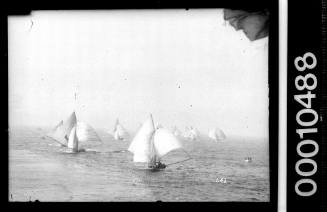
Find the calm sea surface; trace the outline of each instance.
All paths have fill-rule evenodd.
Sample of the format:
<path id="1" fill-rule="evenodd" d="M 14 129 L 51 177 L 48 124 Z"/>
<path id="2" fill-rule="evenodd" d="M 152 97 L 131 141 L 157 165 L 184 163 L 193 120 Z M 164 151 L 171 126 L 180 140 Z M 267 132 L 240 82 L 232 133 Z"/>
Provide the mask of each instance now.
<path id="1" fill-rule="evenodd" d="M 47 130 L 28 127 L 11 129 L 9 133 L 9 201 L 61 201 L 190 201 L 269 201 L 269 167 L 268 140 L 259 140 L 228 138 L 223 142 L 214 142 L 207 139 L 202 139 L 198 141 L 182 141 L 185 149 L 193 159 L 169 166 L 165 170 L 158 172 L 150 172 L 132 163 L 132 154 L 127 151 L 120 151 L 128 148 L 130 141 L 115 141 L 112 136 L 101 130 L 96 130 L 103 141 L 101 145 L 84 144 L 84 147 L 93 151 L 75 154 L 67 154 L 64 147 L 60 147 L 52 139 L 43 137 Z M 186 152 L 180 150 L 176 150 L 163 157 L 163 162 L 167 164 L 182 160 L 187 158 Z M 244 158 L 249 156 L 253 158 L 251 163 L 245 163 Z"/>

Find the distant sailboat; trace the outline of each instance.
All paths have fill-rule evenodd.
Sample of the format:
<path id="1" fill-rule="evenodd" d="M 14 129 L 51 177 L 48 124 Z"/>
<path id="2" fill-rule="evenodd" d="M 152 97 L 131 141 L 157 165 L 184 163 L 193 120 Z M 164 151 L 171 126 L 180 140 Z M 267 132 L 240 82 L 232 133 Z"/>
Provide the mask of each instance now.
<path id="1" fill-rule="evenodd" d="M 192 140 L 193 141 L 198 139 L 199 137 L 199 131 L 195 128 L 192 127 L 192 125 L 189 129 L 188 127 L 185 128 L 184 137 L 188 139 L 188 140 Z"/>
<path id="2" fill-rule="evenodd" d="M 117 118 L 115 125 L 114 132 L 113 130 L 113 135 L 116 141 L 117 140 L 123 140 L 127 138 L 128 136 L 127 130 L 120 124 L 118 119 Z"/>
<path id="3" fill-rule="evenodd" d="M 208 136 L 215 141 L 221 141 L 227 138 L 226 137 L 226 136 L 222 130 L 218 128 L 214 128 L 214 129 L 209 130 Z"/>
<path id="4" fill-rule="evenodd" d="M 178 139 L 175 137 L 171 131 L 163 128 L 156 128 L 153 121 L 152 115 L 150 114 L 149 118 L 144 122 L 142 126 L 138 131 L 127 150 L 133 153 L 133 162 L 148 163 L 148 168 L 154 170 L 158 170 L 166 168 L 166 165 L 160 162 L 160 159 L 169 152 L 178 148 L 182 148 L 182 146 Z"/>
<path id="5" fill-rule="evenodd" d="M 192 137 L 193 140 L 197 140 L 199 138 L 200 134 L 200 132 L 195 128 L 191 127 L 191 130 L 190 130 Z"/>

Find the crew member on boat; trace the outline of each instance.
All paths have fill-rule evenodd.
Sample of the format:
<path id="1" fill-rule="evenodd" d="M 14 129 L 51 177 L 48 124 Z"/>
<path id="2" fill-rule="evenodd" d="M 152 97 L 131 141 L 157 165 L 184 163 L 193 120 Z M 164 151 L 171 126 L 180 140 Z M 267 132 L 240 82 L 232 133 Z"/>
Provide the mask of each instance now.
<path id="1" fill-rule="evenodd" d="M 163 162 L 162 164 L 160 160 L 155 154 L 151 159 L 149 163 L 148 167 L 152 169 L 162 169 L 166 168 L 166 166 Z"/>

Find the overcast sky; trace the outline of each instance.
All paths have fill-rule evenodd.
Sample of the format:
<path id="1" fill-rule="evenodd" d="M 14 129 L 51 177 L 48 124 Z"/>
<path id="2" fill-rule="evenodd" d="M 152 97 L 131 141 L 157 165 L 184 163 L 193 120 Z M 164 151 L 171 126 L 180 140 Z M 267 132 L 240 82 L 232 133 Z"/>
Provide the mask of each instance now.
<path id="1" fill-rule="evenodd" d="M 52 12 L 34 12 L 31 16 L 13 17 L 8 18 L 9 88 L 9 118 L 10 126 L 20 125 L 53 126 L 75 110 L 78 120 L 87 122 L 95 127 L 112 129 L 117 117 L 126 129 L 134 130 L 152 113 L 155 122 L 167 127 L 175 125 L 182 130 L 187 126 L 193 126 L 206 133 L 209 127 L 219 127 L 228 135 L 268 137 L 268 37 L 251 43 L 241 31 L 235 31 L 223 18 L 223 10 L 142 10 L 138 11 L 130 10 L 123 11 L 117 10 L 89 12 Z M 73 97 L 76 91 L 78 100 Z"/>

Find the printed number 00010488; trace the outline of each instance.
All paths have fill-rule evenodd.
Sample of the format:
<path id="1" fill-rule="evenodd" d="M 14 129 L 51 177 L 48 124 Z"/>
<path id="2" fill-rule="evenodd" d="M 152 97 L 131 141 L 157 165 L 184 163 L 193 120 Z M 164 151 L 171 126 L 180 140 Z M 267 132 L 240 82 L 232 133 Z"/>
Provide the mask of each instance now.
<path id="1" fill-rule="evenodd" d="M 313 133 L 318 133 L 317 127 L 312 127 L 317 123 L 318 119 L 318 115 L 316 111 L 312 106 L 312 99 L 316 99 L 316 94 L 312 93 L 317 86 L 317 77 L 312 73 L 308 73 L 305 75 L 300 75 L 296 76 L 295 81 L 295 86 L 298 91 L 307 92 L 300 94 L 294 95 L 294 100 L 303 106 L 304 108 L 298 111 L 296 115 L 296 122 L 301 128 L 296 129 L 296 132 L 301 140 L 297 145 L 296 149 L 297 153 L 302 159 L 298 160 L 295 165 L 295 169 L 298 175 L 302 177 L 302 179 L 298 180 L 295 185 L 295 192 L 300 196 L 312 196 L 316 192 L 317 188 L 316 182 L 308 177 L 314 175 L 317 171 L 317 164 L 311 157 L 315 156 L 318 153 L 319 147 L 316 141 L 310 139 Z M 317 60 L 314 54 L 310 52 L 306 52 L 302 57 L 299 56 L 295 58 L 294 63 L 296 69 L 300 72 L 307 71 L 315 68 L 317 64 Z M 313 152 L 302 152 L 301 146 L 309 145 L 313 147 Z M 300 186 L 303 184 L 311 184 L 312 188 L 310 191 L 303 191 Z M 312 170 L 302 170 L 301 167 L 302 164 L 309 164 L 312 166 Z M 310 115 L 311 117 L 309 120 L 302 117 Z M 307 63 L 309 58 L 311 59 L 311 63 Z"/>

